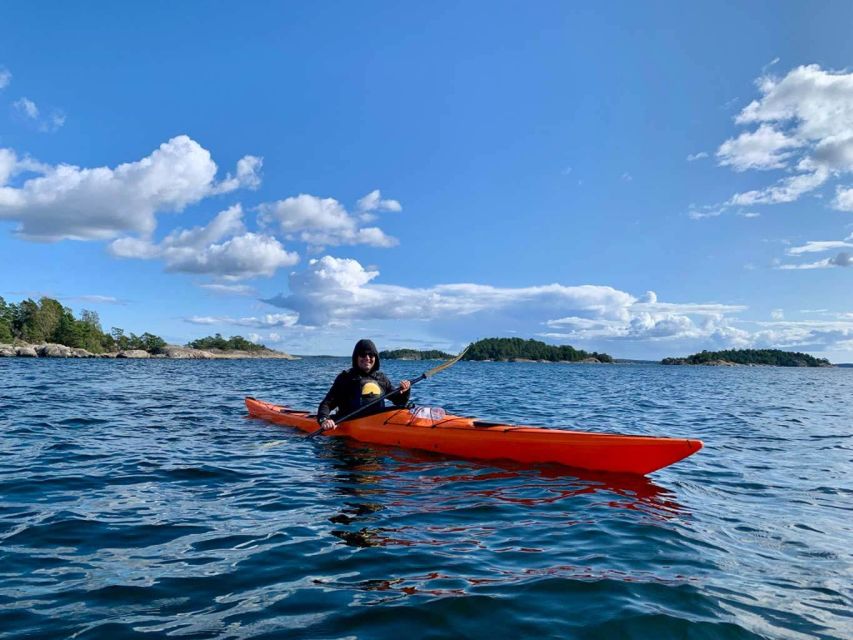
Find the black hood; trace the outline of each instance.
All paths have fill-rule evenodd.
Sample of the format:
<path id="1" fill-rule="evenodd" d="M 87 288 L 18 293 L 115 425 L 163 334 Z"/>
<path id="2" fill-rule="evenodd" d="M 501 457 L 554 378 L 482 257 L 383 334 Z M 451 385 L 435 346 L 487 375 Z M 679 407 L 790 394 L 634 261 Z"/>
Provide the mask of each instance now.
<path id="1" fill-rule="evenodd" d="M 361 339 L 355 345 L 352 356 L 352 365 L 353 369 L 358 369 L 357 356 L 360 353 L 371 353 L 375 355 L 375 358 L 373 366 L 370 371 L 370 374 L 380 369 L 380 362 L 379 353 L 374 343 L 368 339 Z"/>

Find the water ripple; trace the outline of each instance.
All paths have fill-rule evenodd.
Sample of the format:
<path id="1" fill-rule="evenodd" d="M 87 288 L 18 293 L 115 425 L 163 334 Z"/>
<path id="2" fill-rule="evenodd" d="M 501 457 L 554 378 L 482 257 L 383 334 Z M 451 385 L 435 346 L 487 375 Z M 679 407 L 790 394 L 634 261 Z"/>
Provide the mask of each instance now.
<path id="1" fill-rule="evenodd" d="M 462 362 L 414 390 L 417 402 L 487 419 L 586 429 L 703 438 L 705 450 L 649 479 L 580 474 L 558 467 L 475 462 L 329 439 L 311 439 L 246 417 L 241 397 L 253 395 L 312 409 L 345 360 L 318 358 L 295 362 L 65 361 L 0 359 L 4 390 L 0 406 L 0 628 L 3 639 L 38 637 L 127 638 L 170 636 L 185 638 L 386 638 L 404 633 L 434 637 L 848 638 L 851 630 L 851 476 L 853 371 L 639 366 L 586 366 Z M 392 378 L 414 377 L 422 370 L 418 362 L 384 363 Z"/>

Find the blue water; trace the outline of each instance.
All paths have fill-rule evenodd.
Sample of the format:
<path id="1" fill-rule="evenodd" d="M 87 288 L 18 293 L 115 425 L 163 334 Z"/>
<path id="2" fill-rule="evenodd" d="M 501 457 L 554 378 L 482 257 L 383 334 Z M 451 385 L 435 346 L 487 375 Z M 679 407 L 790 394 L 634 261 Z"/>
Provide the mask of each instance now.
<path id="1" fill-rule="evenodd" d="M 573 365 L 463 362 L 414 388 L 413 400 L 461 414 L 513 422 L 704 439 L 705 450 L 644 480 L 590 475 L 561 468 L 475 462 L 313 437 L 245 417 L 244 394 L 313 409 L 346 360 L 315 358 L 298 361 L 87 361 L 0 359 L 0 638 L 17 638 L 613 638 L 853 638 L 853 529 L 853 369 L 706 368 L 645 365 Z M 384 366 L 393 379 L 413 377 L 432 364 L 388 361 Z"/>

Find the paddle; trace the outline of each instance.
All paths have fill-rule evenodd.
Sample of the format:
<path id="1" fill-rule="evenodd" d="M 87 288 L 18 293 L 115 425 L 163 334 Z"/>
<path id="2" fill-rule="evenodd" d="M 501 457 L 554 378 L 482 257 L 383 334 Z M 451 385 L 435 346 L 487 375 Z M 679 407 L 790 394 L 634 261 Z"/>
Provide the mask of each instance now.
<path id="1" fill-rule="evenodd" d="M 450 367 L 460 360 L 467 351 L 468 346 L 455 357 L 421 374 L 421 375 L 410 381 L 410 385 L 413 386 L 423 380 L 433 376 L 442 371 Z M 340 423 L 351 418 L 383 400 L 389 396 L 401 390 L 402 389 L 398 388 L 384 394 L 341 418 L 335 420 L 336 424 Z M 311 438 L 326 430 L 321 427 L 306 436 L 306 438 Z"/>

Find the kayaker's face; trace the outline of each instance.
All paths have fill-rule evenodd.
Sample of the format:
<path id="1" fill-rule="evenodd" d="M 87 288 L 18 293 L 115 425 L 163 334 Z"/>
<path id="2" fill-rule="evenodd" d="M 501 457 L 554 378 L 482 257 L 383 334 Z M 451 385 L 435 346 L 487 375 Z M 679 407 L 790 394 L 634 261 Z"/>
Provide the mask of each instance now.
<path id="1" fill-rule="evenodd" d="M 369 373 L 374 364 L 376 356 L 370 353 L 362 353 L 357 356 L 357 363 L 359 368 L 366 373 Z"/>

